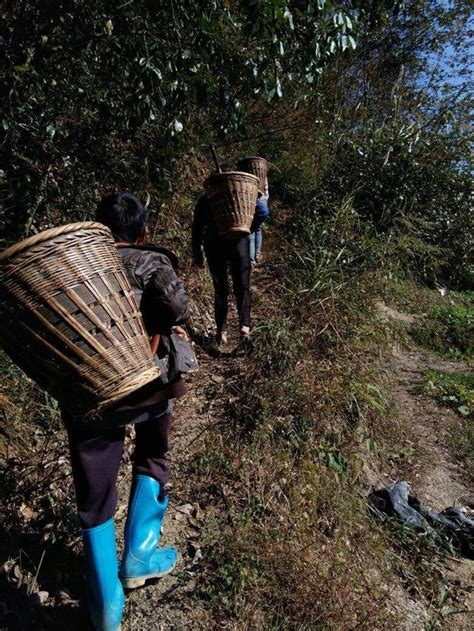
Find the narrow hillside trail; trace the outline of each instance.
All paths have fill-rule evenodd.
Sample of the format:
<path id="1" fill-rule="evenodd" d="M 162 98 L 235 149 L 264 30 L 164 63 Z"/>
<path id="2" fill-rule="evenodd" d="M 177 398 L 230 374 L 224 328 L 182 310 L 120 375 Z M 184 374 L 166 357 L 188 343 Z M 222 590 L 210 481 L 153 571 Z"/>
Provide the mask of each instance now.
<path id="1" fill-rule="evenodd" d="M 171 442 L 172 448 L 170 456 L 172 471 L 172 480 L 170 484 L 170 504 L 164 520 L 163 536 L 160 545 L 173 545 L 179 550 L 180 560 L 176 569 L 169 575 L 142 588 L 128 592 L 126 610 L 123 623 L 123 631 L 134 631 L 180 629 L 208 629 L 212 627 L 212 619 L 199 598 L 195 597 L 196 579 L 201 571 L 202 549 L 202 532 L 208 516 L 203 498 L 196 497 L 188 478 L 188 467 L 198 453 L 206 432 L 223 420 L 222 403 L 225 393 L 228 378 L 235 373 L 235 363 L 239 361 L 230 351 L 214 358 L 201 349 L 197 351 L 201 370 L 189 380 L 187 395 L 176 402 Z M 121 534 L 119 546 L 122 547 L 122 537 L 128 499 L 129 471 L 120 484 L 120 498 L 118 528 Z"/>
<path id="2" fill-rule="evenodd" d="M 233 352 L 238 341 L 234 338 L 225 350 L 217 352 L 211 348 L 197 348 L 201 371 L 190 380 L 187 394 L 176 406 L 172 447 L 173 481 L 171 491 L 171 501 L 165 524 L 163 543 L 178 547 L 182 556 L 179 567 L 171 575 L 128 594 L 123 631 L 193 629 L 214 629 L 217 624 L 199 593 L 197 582 L 200 576 L 203 547 L 202 532 L 210 524 L 204 498 L 195 497 L 187 475 L 189 463 L 199 452 L 205 434 L 222 422 L 229 385 L 241 369 L 241 354 Z M 474 500 L 465 465 L 457 460 L 451 448 L 451 436 L 461 425 L 456 411 L 440 405 L 420 391 L 424 372 L 431 368 L 438 370 L 467 370 L 468 366 L 462 362 L 444 360 L 426 351 L 394 345 L 390 367 L 390 389 L 394 418 L 398 418 L 405 451 L 410 453 L 405 461 L 396 459 L 385 464 L 371 481 L 374 486 L 386 486 L 398 479 L 406 479 L 410 484 L 411 492 L 427 505 L 439 511 L 448 506 L 473 507 Z M 463 631 L 471 626 L 464 612 L 474 610 L 474 562 L 466 559 L 446 559 L 443 574 L 443 579 L 459 614 L 450 615 L 448 629 Z M 398 588 L 394 593 L 396 606 L 405 618 L 403 629 L 410 631 L 424 628 L 433 615 L 429 603 Z M 386 320 L 393 319 L 406 326 L 413 322 L 412 316 L 385 307 L 381 315 Z M 259 318 L 258 293 L 265 284 L 265 273 L 254 274 L 255 320 Z M 123 478 L 119 516 L 120 531 L 125 518 L 128 484 Z M 209 309 L 199 328 L 211 331 Z M 230 628 L 222 620 L 219 628 Z"/>
<path id="3" fill-rule="evenodd" d="M 207 270 L 194 271 L 186 280 L 194 307 L 190 325 L 201 370 L 188 380 L 188 394 L 176 401 L 171 439 L 172 480 L 170 486 L 170 505 L 165 518 L 162 544 L 177 546 L 181 556 L 179 564 L 171 574 L 128 593 L 122 631 L 148 631 L 201 630 L 245 628 L 245 620 L 238 626 L 225 620 L 216 620 L 202 590 L 203 555 L 206 551 L 206 538 L 214 527 L 215 511 L 222 508 L 208 506 L 205 497 L 199 497 L 192 484 L 198 474 L 193 468 L 202 451 L 204 439 L 218 437 L 219 425 L 226 422 L 225 414 L 232 390 L 243 370 L 244 354 L 238 343 L 236 317 L 233 298 L 230 313 L 230 343 L 219 350 L 210 342 L 213 333 L 212 290 Z M 411 492 L 425 504 L 438 511 L 449 506 L 474 507 L 474 499 L 466 467 L 457 459 L 452 447 L 452 435 L 460 428 L 460 418 L 454 410 L 440 405 L 419 390 L 428 368 L 451 371 L 469 370 L 468 365 L 460 361 L 448 361 L 415 347 L 394 343 L 390 359 L 383 357 L 393 415 L 400 441 L 394 447 L 394 457 L 380 464 L 378 469 L 367 469 L 367 486 L 382 488 L 402 479 L 410 483 Z M 409 631 L 438 628 L 459 631 L 470 629 L 472 620 L 466 612 L 474 610 L 474 562 L 456 557 L 443 562 L 443 580 L 450 595 L 448 606 L 459 612 L 442 618 L 438 626 L 428 626 L 436 615 L 436 604 L 426 602 L 421 594 L 404 585 L 401 577 L 399 584 L 387 587 L 391 602 L 403 621 L 402 629 Z M 35 615 L 15 613 L 14 629 L 64 629 L 82 631 L 90 630 L 81 577 L 82 560 L 76 551 L 71 557 L 70 583 L 64 585 L 73 597 L 64 601 L 50 599 Z M 279 285 L 271 273 L 272 234 L 269 230 L 269 241 L 264 245 L 266 260 L 252 278 L 254 326 L 268 317 L 268 305 Z M 133 447 L 133 428 L 129 428 L 125 452 L 118 483 L 119 497 L 116 519 L 119 558 L 123 548 L 123 536 L 131 477 L 130 454 Z M 415 320 L 412 316 L 379 304 L 380 317 L 388 326 L 407 327 Z M 54 449 L 64 456 L 65 445 L 61 441 Z M 64 493 L 72 494 L 70 475 L 69 488 L 64 484 Z M 4 607 L 13 607 L 15 599 L 11 598 Z M 37 621 L 39 615 L 43 624 L 30 624 L 30 620 Z M 396 450 L 403 451 L 403 457 L 397 457 Z M 82 549 L 77 536 L 76 550 Z M 13 498 L 17 487 L 13 485 L 11 491 Z M 19 598 L 18 611 L 24 601 Z"/>
<path id="4" fill-rule="evenodd" d="M 403 458 L 393 460 L 385 465 L 383 473 L 372 480 L 373 486 L 388 486 L 396 480 L 407 480 L 410 485 L 410 493 L 420 499 L 424 504 L 437 511 L 453 506 L 470 510 L 474 510 L 474 490 L 470 484 L 470 477 L 467 465 L 456 458 L 452 437 L 461 430 L 461 419 L 455 410 L 441 405 L 420 390 L 427 370 L 468 372 L 471 367 L 463 361 L 447 360 L 416 347 L 408 349 L 395 343 L 392 350 L 393 356 L 389 370 L 391 375 L 390 392 L 393 416 L 399 423 L 400 433 L 403 438 Z M 447 558 L 443 574 L 447 590 L 454 599 L 455 609 L 461 613 L 450 615 L 448 628 L 454 631 L 463 631 L 471 628 L 474 611 L 474 560 L 460 558 Z M 420 602 L 411 601 L 411 618 L 407 623 L 406 629 L 423 628 L 422 624 L 426 622 L 426 611 Z M 414 317 L 381 305 L 381 317 L 386 320 L 393 320 L 405 326 L 413 323 Z"/>
<path id="5" fill-rule="evenodd" d="M 122 631 L 169 631 L 177 629 L 215 629 L 215 622 L 196 589 L 201 570 L 203 550 L 203 532 L 213 518 L 207 509 L 205 499 L 196 495 L 191 482 L 193 473 L 189 474 L 189 467 L 199 453 L 206 434 L 225 420 L 225 413 L 230 384 L 238 378 L 244 353 L 237 334 L 238 327 L 234 299 L 230 297 L 229 322 L 229 344 L 218 347 L 213 343 L 212 292 L 207 270 L 198 271 L 188 282 L 191 297 L 194 297 L 190 330 L 195 332 L 199 342 L 195 347 L 200 369 L 188 379 L 186 395 L 175 402 L 170 456 L 172 475 L 170 486 L 170 503 L 165 518 L 161 545 L 173 545 L 179 550 L 180 560 L 176 569 L 170 574 L 139 589 L 128 592 Z M 123 536 L 130 483 L 130 467 L 125 464 L 119 483 L 119 505 L 117 513 L 117 529 L 119 533 L 119 552 L 123 545 Z M 253 322 L 259 321 L 259 301 L 257 295 L 265 275 L 263 263 L 257 272 L 252 273 Z M 132 451 L 131 428 L 126 451 Z"/>
<path id="6" fill-rule="evenodd" d="M 187 394 L 175 402 L 169 454 L 172 473 L 170 485 L 170 504 L 165 516 L 161 545 L 171 545 L 177 548 L 181 558 L 175 570 L 169 575 L 127 593 L 122 631 L 150 631 L 182 629 L 215 629 L 215 622 L 197 586 L 203 565 L 204 533 L 212 529 L 212 512 L 193 487 L 193 482 L 198 474 L 193 468 L 208 434 L 226 420 L 225 416 L 230 387 L 241 375 L 244 351 L 239 341 L 235 302 L 231 297 L 229 313 L 229 344 L 219 348 L 213 343 L 213 292 L 208 270 L 195 270 L 185 279 L 192 302 L 192 315 L 189 325 L 200 367 L 187 381 Z M 40 503 L 42 497 L 57 493 L 64 508 L 64 517 L 68 522 L 75 517 L 74 511 L 72 477 L 66 460 L 67 442 L 64 430 L 52 427 L 46 432 L 41 432 L 32 451 L 11 450 L 11 455 L 2 465 L 2 473 L 8 473 L 1 492 L 2 506 L 9 507 L 15 526 L 10 543 L 2 548 L 4 562 L 0 570 L 0 631 L 51 631 L 55 630 L 82 631 L 92 630 L 88 615 L 83 576 L 82 545 L 78 526 L 67 523 L 72 535 L 70 541 L 58 543 L 55 553 L 61 561 L 61 567 L 53 568 L 53 550 L 47 549 L 48 568 L 36 563 L 44 550 L 44 520 L 48 521 L 48 513 Z M 117 484 L 118 500 L 115 518 L 118 558 L 122 556 L 124 532 L 132 474 L 130 459 L 133 448 L 133 427 L 129 426 Z M 259 322 L 259 302 L 257 294 L 265 271 L 259 271 L 253 278 L 254 320 Z M 24 501 L 18 484 L 27 474 L 32 493 Z M 50 465 L 61 463 L 65 470 L 53 479 L 43 461 Z M 22 469 L 23 453 L 33 454 L 25 475 Z M 40 589 L 43 601 L 34 600 L 26 589 Z M 29 573 L 22 560 L 31 556 L 33 567 Z M 39 580 L 32 580 L 35 572 Z"/>

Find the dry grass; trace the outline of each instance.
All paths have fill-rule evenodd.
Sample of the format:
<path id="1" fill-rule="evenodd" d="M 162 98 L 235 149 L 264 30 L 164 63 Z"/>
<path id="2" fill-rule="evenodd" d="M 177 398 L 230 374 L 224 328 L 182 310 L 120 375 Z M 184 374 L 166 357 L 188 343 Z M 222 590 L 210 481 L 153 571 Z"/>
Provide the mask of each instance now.
<path id="1" fill-rule="evenodd" d="M 333 629 L 390 628 L 399 618 L 391 603 L 396 566 L 387 550 L 387 537 L 368 515 L 361 476 L 362 456 L 377 458 L 370 451 L 383 444 L 393 426 L 381 422 L 388 404 L 382 387 L 374 376 L 374 334 L 367 340 L 367 323 L 372 307 L 367 295 L 372 278 L 346 285 L 342 293 L 330 285 L 311 305 L 294 310 L 295 298 L 283 272 L 287 255 L 279 226 L 267 248 L 280 253 L 281 258 L 274 258 L 263 282 L 276 285 L 274 293 L 261 298 L 257 309 L 267 317 L 256 329 L 253 346 L 242 365 L 239 377 L 229 389 L 228 423 L 213 430 L 194 470 L 200 495 L 208 497 L 215 509 L 216 521 L 208 530 L 207 575 L 202 589 L 212 603 L 217 620 L 231 619 L 236 628 L 329 628 Z"/>

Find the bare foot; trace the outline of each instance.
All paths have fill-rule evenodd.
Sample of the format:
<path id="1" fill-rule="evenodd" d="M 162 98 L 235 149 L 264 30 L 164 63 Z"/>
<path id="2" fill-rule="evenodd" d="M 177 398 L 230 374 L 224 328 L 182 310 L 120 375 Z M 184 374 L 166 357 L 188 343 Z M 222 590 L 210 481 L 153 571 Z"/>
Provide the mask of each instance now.
<path id="1" fill-rule="evenodd" d="M 250 333 L 250 328 L 247 326 L 242 326 L 240 329 L 240 333 L 241 337 L 248 337 Z"/>
<path id="2" fill-rule="evenodd" d="M 226 331 L 222 331 L 217 333 L 217 342 L 220 344 L 227 344 L 228 340 L 227 333 Z"/>

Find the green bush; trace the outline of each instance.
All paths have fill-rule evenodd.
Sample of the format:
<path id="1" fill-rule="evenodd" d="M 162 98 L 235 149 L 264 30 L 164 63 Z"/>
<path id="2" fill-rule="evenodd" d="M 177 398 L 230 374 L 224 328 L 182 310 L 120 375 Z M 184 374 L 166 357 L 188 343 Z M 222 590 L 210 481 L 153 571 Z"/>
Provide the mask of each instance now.
<path id="1" fill-rule="evenodd" d="M 432 396 L 441 403 L 456 409 L 463 418 L 458 429 L 452 433 L 452 444 L 455 452 L 459 458 L 464 459 L 469 463 L 474 461 L 474 430 L 472 424 L 472 417 L 474 413 L 474 373 L 441 372 L 434 370 L 428 370 L 425 374 L 426 380 L 423 387 L 424 392 Z"/>
<path id="2" fill-rule="evenodd" d="M 423 387 L 424 392 L 434 397 L 440 402 L 456 408 L 460 414 L 466 417 L 473 414 L 474 410 L 474 374 L 470 373 L 442 372 L 434 370 L 428 370 L 425 374 L 426 380 Z"/>
<path id="3" fill-rule="evenodd" d="M 454 357 L 472 357 L 473 353 L 474 325 L 474 307 L 455 304 L 437 306 L 430 310 L 421 323 L 416 325 L 412 329 L 412 335 L 416 342 L 443 355 Z"/>

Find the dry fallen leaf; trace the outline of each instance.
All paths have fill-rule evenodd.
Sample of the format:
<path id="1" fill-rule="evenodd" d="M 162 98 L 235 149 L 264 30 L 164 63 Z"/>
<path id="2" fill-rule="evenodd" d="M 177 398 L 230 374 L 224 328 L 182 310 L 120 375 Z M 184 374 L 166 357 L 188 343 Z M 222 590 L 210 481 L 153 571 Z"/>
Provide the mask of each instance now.
<path id="1" fill-rule="evenodd" d="M 175 507 L 175 510 L 186 515 L 190 516 L 194 513 L 194 509 L 193 505 L 188 503 L 189 504 L 185 504 Z"/>
<path id="2" fill-rule="evenodd" d="M 26 521 L 30 521 L 34 515 L 34 511 L 24 503 L 22 503 L 19 508 L 19 512 Z"/>

